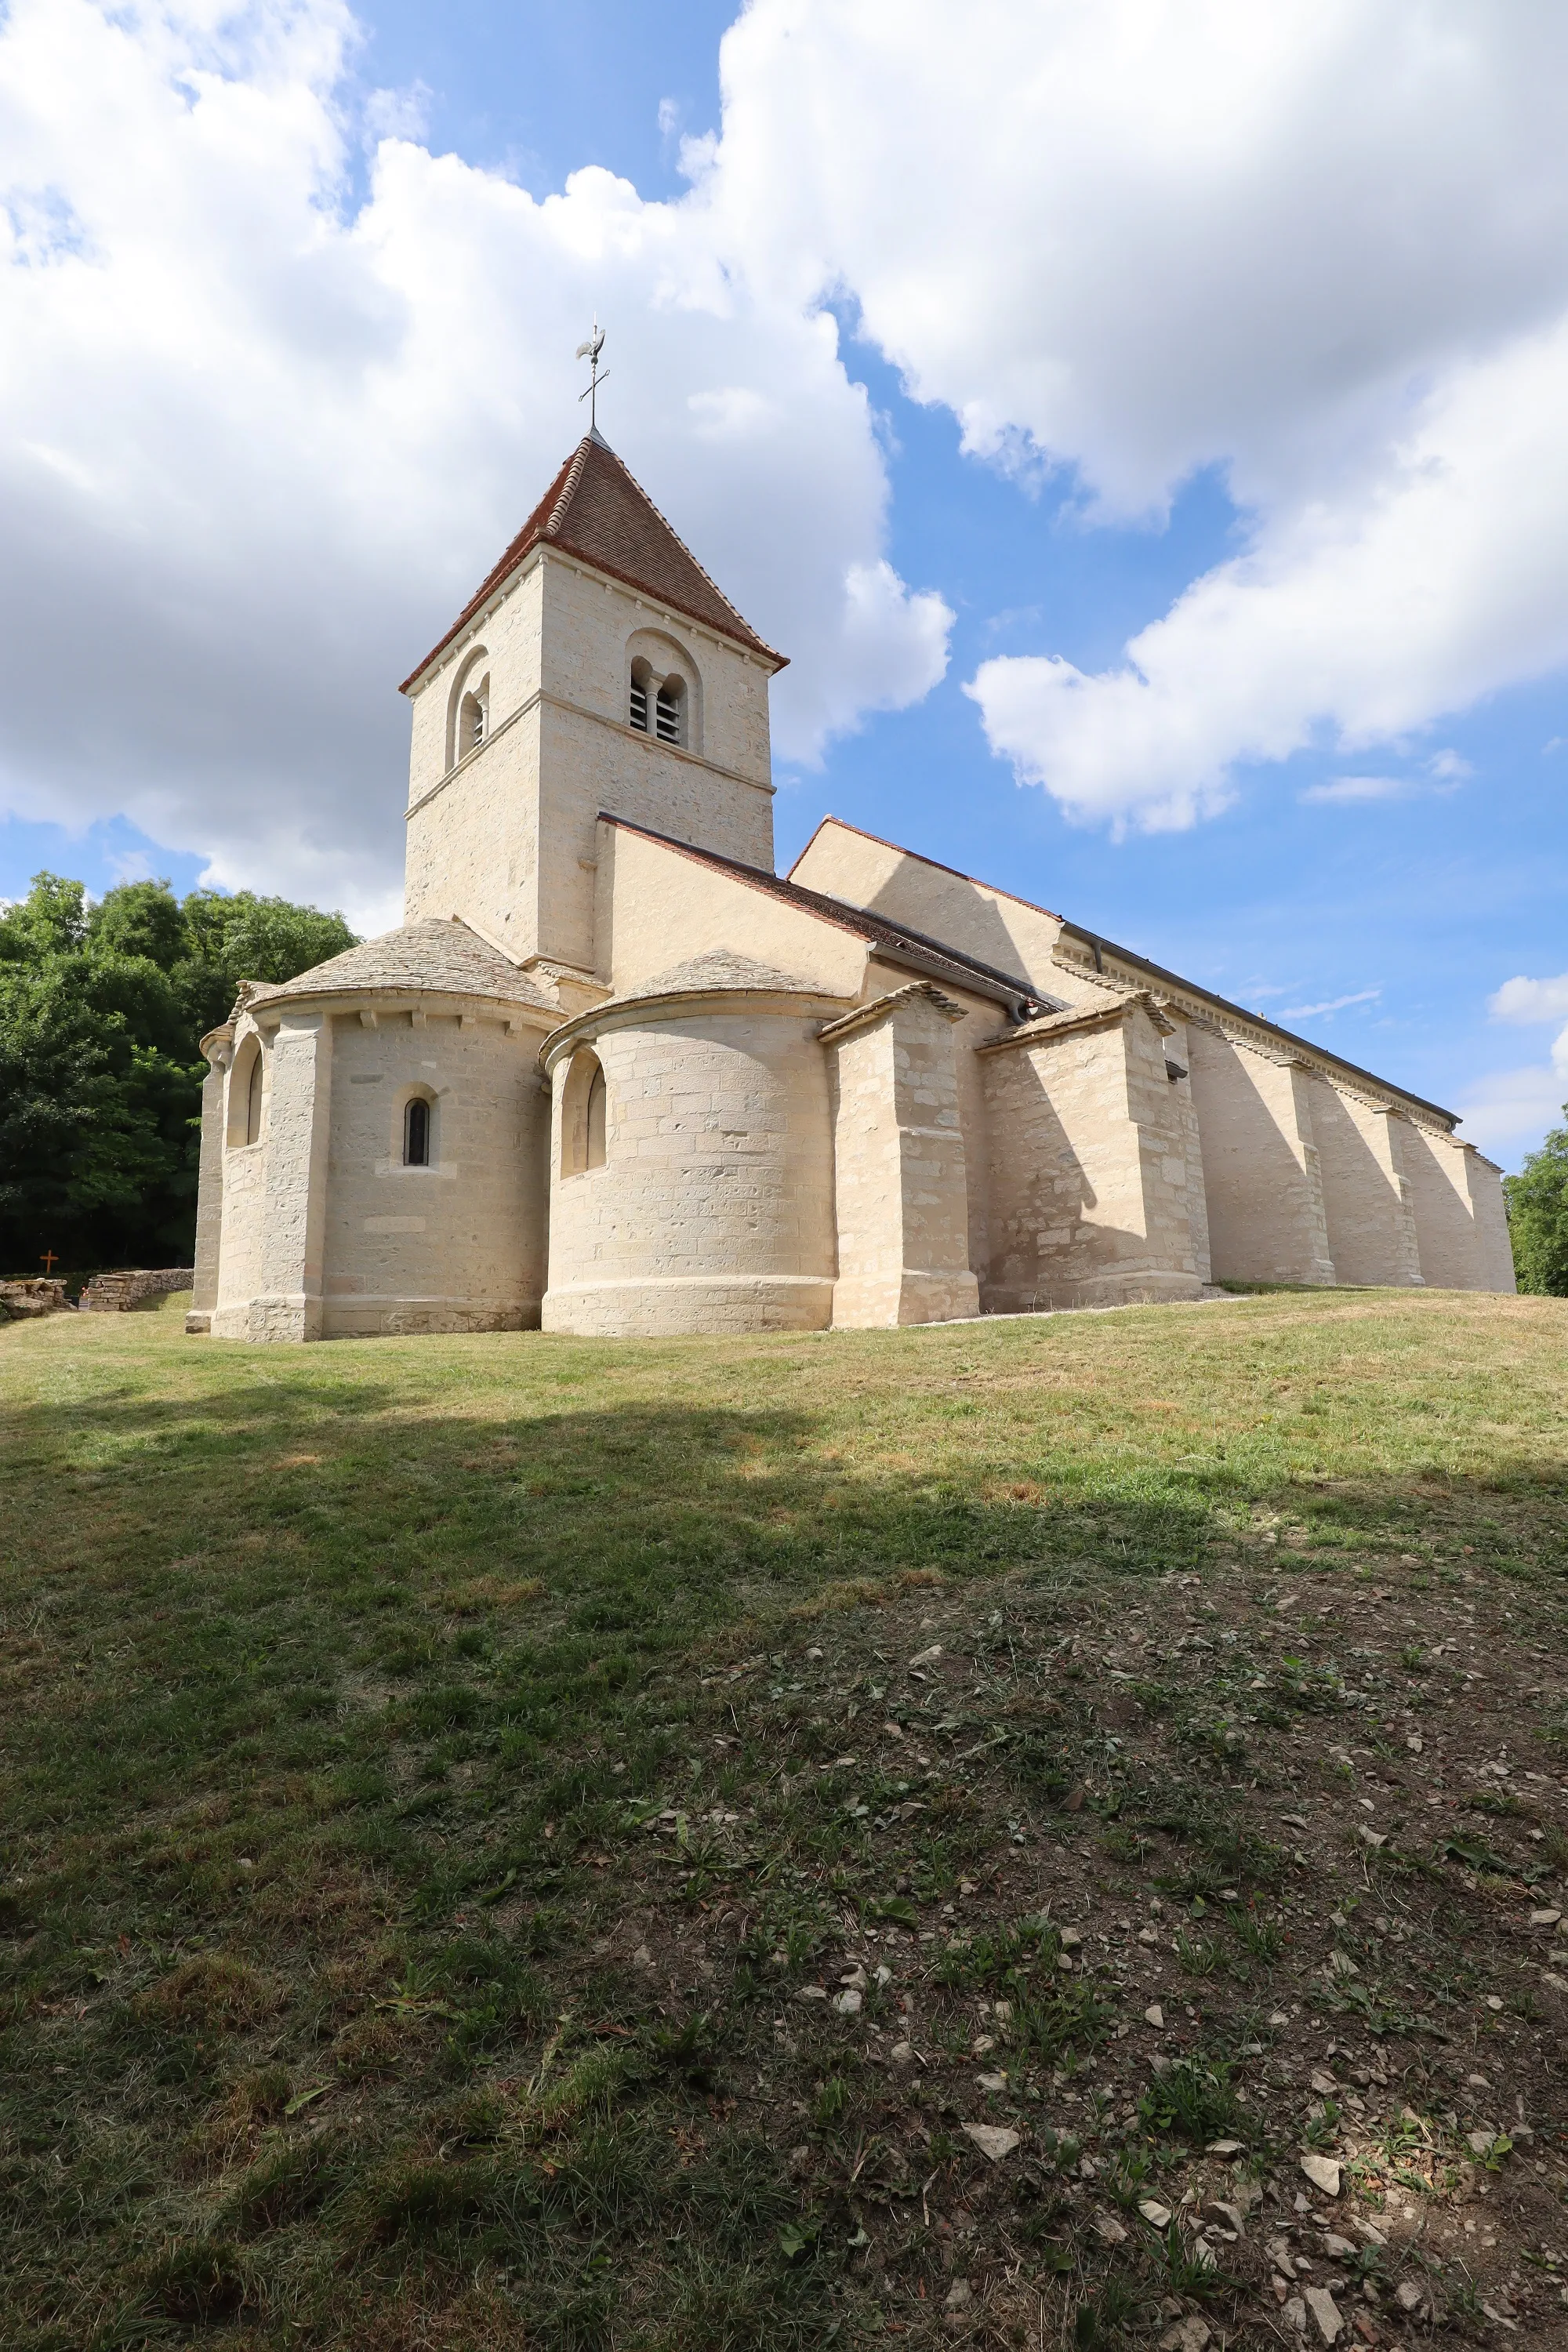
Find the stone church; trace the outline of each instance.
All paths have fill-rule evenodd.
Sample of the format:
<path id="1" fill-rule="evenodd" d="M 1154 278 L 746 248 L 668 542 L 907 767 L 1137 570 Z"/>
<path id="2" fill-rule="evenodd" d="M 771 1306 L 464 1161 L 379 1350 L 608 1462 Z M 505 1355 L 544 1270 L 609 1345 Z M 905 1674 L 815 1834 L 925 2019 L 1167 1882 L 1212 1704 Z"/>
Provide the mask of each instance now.
<path id="1" fill-rule="evenodd" d="M 1047 1308 L 1197 1298 L 1213 1281 L 1514 1288 L 1498 1169 L 1456 1135 L 1457 1118 L 1016 894 L 826 817 L 786 877 L 774 872 L 768 688 L 784 661 L 753 633 L 595 431 L 581 443 L 462 614 L 403 685 L 413 709 L 404 926 L 277 987 L 247 984 L 206 1054 L 194 1329 L 252 1341 L 522 1328 L 618 1337 L 882 1326 Z"/>

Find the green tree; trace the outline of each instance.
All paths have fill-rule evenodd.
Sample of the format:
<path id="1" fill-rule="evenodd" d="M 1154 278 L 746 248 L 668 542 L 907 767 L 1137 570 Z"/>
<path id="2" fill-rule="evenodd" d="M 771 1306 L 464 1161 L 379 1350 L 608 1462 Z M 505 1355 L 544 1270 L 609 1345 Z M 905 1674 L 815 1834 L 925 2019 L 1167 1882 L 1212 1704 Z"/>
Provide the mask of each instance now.
<path id="1" fill-rule="evenodd" d="M 1525 1293 L 1568 1297 L 1568 1125 L 1549 1131 L 1540 1150 L 1527 1157 L 1520 1174 L 1503 1179 L 1518 1285 Z"/>
<path id="2" fill-rule="evenodd" d="M 341 916 L 246 893 L 194 892 L 181 904 L 165 881 L 121 884 L 90 908 L 82 884 L 45 872 L 35 877 L 29 895 L 0 916 L 0 1272 L 32 1273 L 45 1250 L 56 1251 L 68 1269 L 85 1272 L 104 1265 L 185 1263 L 194 1245 L 203 1035 L 226 1017 L 240 979 L 284 981 L 355 943 Z"/>

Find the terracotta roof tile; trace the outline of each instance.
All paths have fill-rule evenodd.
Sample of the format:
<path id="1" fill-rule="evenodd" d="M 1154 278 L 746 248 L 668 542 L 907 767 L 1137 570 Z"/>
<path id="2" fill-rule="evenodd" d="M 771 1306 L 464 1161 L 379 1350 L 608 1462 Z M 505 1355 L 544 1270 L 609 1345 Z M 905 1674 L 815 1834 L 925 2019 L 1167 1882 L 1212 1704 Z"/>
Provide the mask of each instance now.
<path id="1" fill-rule="evenodd" d="M 553 545 L 633 587 L 642 588 L 666 604 L 783 667 L 785 659 L 765 645 L 730 603 L 608 445 L 591 433 L 564 463 L 523 526 L 447 632 L 402 684 L 406 693 L 537 544 Z"/>

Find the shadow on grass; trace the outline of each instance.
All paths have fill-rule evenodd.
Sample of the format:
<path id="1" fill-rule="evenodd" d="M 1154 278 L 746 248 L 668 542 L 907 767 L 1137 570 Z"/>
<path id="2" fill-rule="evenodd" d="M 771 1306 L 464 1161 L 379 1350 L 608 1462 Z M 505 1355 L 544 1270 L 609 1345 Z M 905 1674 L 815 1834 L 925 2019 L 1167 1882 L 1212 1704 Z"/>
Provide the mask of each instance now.
<path id="1" fill-rule="evenodd" d="M 821 1454 L 825 1421 L 804 1411 L 637 1406 L 550 1413 L 513 1424 L 457 1416 L 411 1421 L 380 1383 L 358 1382 L 339 1394 L 237 1396 L 223 1416 L 129 1394 L 11 1418 L 18 1525 L 33 1528 L 21 1566 L 30 1607 L 53 1648 L 88 1653 L 67 1706 L 33 1706 L 3 1737 L 46 1816 L 62 1775 L 77 1809 L 153 1802 L 168 1780 L 231 1759 L 244 1771 L 268 1741 L 272 1765 L 319 1759 L 347 1676 L 385 1678 L 410 1689 L 407 1727 L 421 1737 L 507 1729 L 540 1742 L 619 1712 L 652 1673 L 743 1624 L 875 1597 L 900 1576 L 994 1574 L 1011 1567 L 1148 1576 L 1198 1564 L 1211 1538 L 1215 1499 L 1178 1471 L 1089 1475 L 1066 1465 L 1058 1486 L 989 1496 L 951 1473 L 856 1473 Z"/>
<path id="2" fill-rule="evenodd" d="M 599 1929 L 629 1901 L 645 1908 L 671 1790 L 696 1814 L 743 1754 L 753 1795 L 788 1737 L 815 1767 L 796 1819 L 757 1869 L 755 1897 L 798 1903 L 808 1950 L 863 1813 L 908 1791 L 823 1777 L 841 1734 L 814 1726 L 792 1665 L 821 1621 L 932 1582 L 1026 1576 L 1034 1626 L 1050 1622 L 1052 1589 L 1111 1600 L 1150 1579 L 1202 1570 L 1260 1501 L 1305 1521 L 1340 1567 L 1348 1548 L 1484 1536 L 1488 1563 L 1531 1578 L 1562 1567 L 1561 1465 L 1496 1488 L 1426 1475 L 1274 1488 L 1226 1462 L 1070 1453 L 1021 1426 L 1016 1480 L 983 1448 L 920 1456 L 835 1457 L 843 1419 L 794 1404 L 624 1403 L 480 1414 L 351 1369 L 274 1370 L 244 1358 L 218 1402 L 188 1403 L 121 1387 L 11 1413 L 12 1535 L 6 1872 L 0 1972 L 12 2002 L 10 2146 L 36 2345 L 93 2340 L 60 2298 L 117 2312 L 100 2343 L 367 2306 L 323 2341 L 402 2345 L 395 2297 L 494 2294 L 451 2341 L 567 2343 L 731 2347 L 824 2340 L 829 2281 L 848 2282 L 854 2214 L 804 2209 L 784 2154 L 749 2124 L 745 2088 L 774 2057 L 773 1996 L 765 1979 L 709 2023 L 709 1979 L 688 1981 L 679 2029 L 668 1986 L 604 1961 Z M 1053 1712 L 1014 1748 L 1047 1798 L 1079 1769 L 1058 1752 L 1084 1727 Z M 960 1790 L 919 1828 L 947 1885 L 982 1833 Z M 733 1858 L 704 1853 L 698 1822 L 668 1906 L 689 1920 Z M 763 1721 L 746 1735 L 727 1708 L 728 1667 L 747 1659 Z M 635 2273 L 639 2316 L 616 2334 Z M 226 2185 L 203 2203 L 203 2165 Z"/>

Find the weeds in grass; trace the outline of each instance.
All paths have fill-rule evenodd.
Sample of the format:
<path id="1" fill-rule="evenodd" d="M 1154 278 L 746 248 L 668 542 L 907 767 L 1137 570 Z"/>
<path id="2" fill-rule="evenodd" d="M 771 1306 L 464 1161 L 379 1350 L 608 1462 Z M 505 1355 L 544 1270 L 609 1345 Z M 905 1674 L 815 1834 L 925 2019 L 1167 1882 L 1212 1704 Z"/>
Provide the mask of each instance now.
<path id="1" fill-rule="evenodd" d="M 1201 2144 L 1221 2136 L 1243 2136 L 1245 2118 L 1233 2085 L 1234 2066 L 1224 2059 L 1191 2058 L 1175 2059 L 1151 2084 L 1139 2102 L 1139 2116 L 1149 2130 Z"/>

